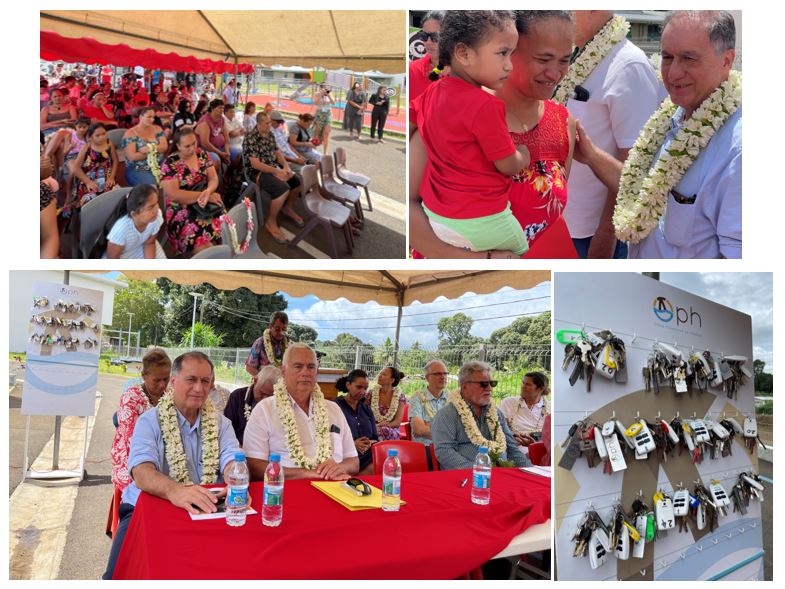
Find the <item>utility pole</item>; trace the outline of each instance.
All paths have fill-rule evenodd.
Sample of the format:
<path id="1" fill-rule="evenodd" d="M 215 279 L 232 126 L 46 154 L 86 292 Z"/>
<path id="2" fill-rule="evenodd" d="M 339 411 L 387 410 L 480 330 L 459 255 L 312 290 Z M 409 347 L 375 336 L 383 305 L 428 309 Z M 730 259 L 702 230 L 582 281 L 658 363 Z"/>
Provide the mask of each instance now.
<path id="1" fill-rule="evenodd" d="M 195 326 L 196 312 L 196 303 L 198 297 L 203 297 L 204 295 L 200 293 L 195 292 L 191 292 L 190 295 L 194 297 L 193 309 L 192 318 L 192 327 L 190 344 L 190 348 L 193 349 L 194 343 Z"/>
<path id="2" fill-rule="evenodd" d="M 129 321 L 128 346 L 127 357 L 130 358 L 131 356 L 131 334 L 132 318 L 135 313 L 131 312 L 126 312 L 129 316 Z"/>

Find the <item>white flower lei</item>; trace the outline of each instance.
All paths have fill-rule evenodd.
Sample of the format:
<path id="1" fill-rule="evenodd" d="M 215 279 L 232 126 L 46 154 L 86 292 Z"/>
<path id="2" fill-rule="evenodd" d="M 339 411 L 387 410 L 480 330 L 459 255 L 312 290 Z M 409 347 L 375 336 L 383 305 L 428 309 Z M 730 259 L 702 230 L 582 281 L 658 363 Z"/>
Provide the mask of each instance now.
<path id="1" fill-rule="evenodd" d="M 414 394 L 418 396 L 418 397 L 422 403 L 423 409 L 425 413 L 431 421 L 434 418 L 436 413 L 431 406 L 429 402 L 428 395 L 423 391 L 417 390 Z"/>
<path id="2" fill-rule="evenodd" d="M 461 396 L 459 391 L 454 391 L 449 394 L 448 402 L 454 405 L 470 441 L 475 445 L 479 447 L 487 447 L 490 452 L 501 454 L 505 452 L 507 448 L 506 439 L 503 429 L 498 419 L 498 413 L 492 398 L 489 403 L 486 419 L 489 430 L 494 436 L 494 440 L 487 440 L 481 432 L 475 420 L 469 405 Z"/>
<path id="3" fill-rule="evenodd" d="M 158 405 L 158 419 L 164 443 L 166 460 L 169 466 L 169 474 L 171 478 L 180 483 L 192 484 L 189 472 L 172 394 L 166 394 L 161 399 Z M 200 410 L 200 425 L 202 440 L 202 472 L 201 485 L 213 484 L 217 482 L 217 471 L 220 465 L 219 456 L 219 444 L 216 411 L 210 399 L 206 398 Z"/>
<path id="4" fill-rule="evenodd" d="M 736 71 L 731 71 L 728 78 L 697 108 L 679 130 L 674 139 L 652 167 L 654 157 L 664 142 L 671 125 L 671 119 L 677 108 L 668 97 L 647 122 L 623 166 L 616 206 L 613 217 L 617 239 L 639 244 L 656 226 L 664 213 L 670 191 L 680 180 L 715 134 L 741 105 L 741 73 Z"/>
<path id="5" fill-rule="evenodd" d="M 377 382 L 371 389 L 371 401 L 370 405 L 376 421 L 378 423 L 389 422 L 394 418 L 397 413 L 401 392 L 398 387 L 394 387 L 393 390 L 390 405 L 385 415 L 381 413 L 380 404 L 380 393 L 381 387 Z"/>
<path id="6" fill-rule="evenodd" d="M 252 409 L 251 405 L 246 402 L 245 399 L 248 395 L 248 391 L 246 391 L 246 394 L 243 400 L 244 410 L 244 414 L 246 422 L 250 420 Z M 252 383 L 250 386 L 249 384 L 249 390 L 253 385 Z"/>
<path id="7" fill-rule="evenodd" d="M 325 461 L 332 458 L 333 453 L 329 422 L 326 402 L 318 384 L 314 384 L 311 398 L 316 434 L 316 454 L 314 458 L 309 458 L 305 455 L 297 427 L 293 408 L 283 377 L 274 385 L 274 391 L 277 413 L 283 427 L 286 446 L 290 459 L 296 466 L 312 470 Z"/>
<path id="8" fill-rule="evenodd" d="M 150 142 L 146 144 L 149 146 L 149 151 L 147 155 L 147 163 L 155 179 L 157 185 L 160 185 L 161 173 L 158 160 L 157 143 Z"/>
<path id="9" fill-rule="evenodd" d="M 254 226 L 250 199 L 244 198 L 243 203 L 246 208 L 247 215 L 246 226 L 247 229 L 246 236 L 242 244 L 238 244 L 238 240 L 235 222 L 227 214 L 221 215 L 221 220 L 228 225 L 230 235 L 231 243 L 230 245 L 235 255 L 247 253 L 251 240 Z"/>
<path id="10" fill-rule="evenodd" d="M 263 333 L 263 341 L 264 347 L 267 357 L 271 364 L 277 367 L 281 367 L 281 361 L 277 360 L 274 351 L 270 336 L 270 331 L 268 327 Z M 286 335 L 284 335 L 283 340 L 283 351 L 285 352 L 288 342 Z"/>
<path id="11" fill-rule="evenodd" d="M 584 82 L 615 45 L 625 39 L 630 29 L 630 25 L 622 16 L 614 16 L 604 25 L 586 45 L 575 61 L 570 65 L 567 73 L 555 90 L 552 100 L 565 106 L 576 86 Z"/>

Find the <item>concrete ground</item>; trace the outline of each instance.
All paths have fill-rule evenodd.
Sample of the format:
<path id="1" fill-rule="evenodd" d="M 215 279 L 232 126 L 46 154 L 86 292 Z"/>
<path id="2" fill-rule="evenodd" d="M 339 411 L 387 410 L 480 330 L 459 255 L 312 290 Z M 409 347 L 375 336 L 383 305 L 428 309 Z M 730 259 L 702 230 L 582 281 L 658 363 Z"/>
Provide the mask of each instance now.
<path id="1" fill-rule="evenodd" d="M 329 152 L 331 156 L 335 148 L 342 147 L 347 151 L 347 168 L 372 178 L 369 186 L 373 211 L 369 211 L 364 191 L 361 200 L 365 217 L 365 225 L 361 233 L 354 238 L 354 252 L 349 254 L 342 231 L 333 228 L 339 258 L 374 259 L 384 258 L 397 259 L 406 258 L 405 187 L 406 172 L 405 156 L 406 146 L 403 140 L 386 139 L 384 144 L 372 142 L 368 134 L 363 134 L 359 140 L 350 139 L 346 131 L 333 128 L 329 142 Z M 304 241 L 294 248 L 276 243 L 266 231 L 259 231 L 259 246 L 270 257 L 289 258 L 328 258 L 329 249 L 321 228 L 317 227 Z M 299 228 L 280 214 L 279 219 L 282 228 L 290 240 L 299 232 Z M 307 218 L 303 205 L 298 201 L 296 209 L 300 215 Z"/>
<path id="2" fill-rule="evenodd" d="M 85 466 L 87 475 L 81 483 L 52 484 L 29 480 L 21 485 L 25 419 L 20 413 L 22 384 L 12 387 L 9 394 L 9 579 L 99 579 L 106 565 L 111 542 L 104 532 L 112 492 L 110 450 L 114 432 L 112 415 L 118 406 L 120 394 L 127 376 L 99 374 L 98 389 L 100 395 L 94 424 L 88 432 L 89 442 Z M 54 422 L 53 417 L 36 417 L 31 419 L 30 436 L 28 453 L 35 468 L 42 470 L 51 467 L 51 444 Z M 766 482 L 762 507 L 764 542 L 764 572 L 766 580 L 772 580 L 773 566 L 772 524 L 773 520 L 773 483 Z M 64 424 L 60 467 L 69 468 L 81 452 L 82 418 L 67 418 Z M 764 481 L 773 481 L 772 453 L 761 452 L 760 473 Z M 24 372 L 12 363 L 10 369 L 21 381 Z"/>

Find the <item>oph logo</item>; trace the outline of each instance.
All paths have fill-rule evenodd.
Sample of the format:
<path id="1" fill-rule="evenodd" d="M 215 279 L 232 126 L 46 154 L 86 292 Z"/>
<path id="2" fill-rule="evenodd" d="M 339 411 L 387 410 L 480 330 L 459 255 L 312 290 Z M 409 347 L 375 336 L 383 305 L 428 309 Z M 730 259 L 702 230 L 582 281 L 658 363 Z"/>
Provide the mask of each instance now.
<path id="1" fill-rule="evenodd" d="M 691 325 L 698 324 L 698 327 L 702 327 L 702 317 L 690 305 L 689 309 L 677 306 L 674 308 L 673 304 L 665 297 L 655 297 L 652 303 L 652 310 L 658 319 L 666 323 L 671 322 L 675 317 L 677 325 L 689 323 Z"/>

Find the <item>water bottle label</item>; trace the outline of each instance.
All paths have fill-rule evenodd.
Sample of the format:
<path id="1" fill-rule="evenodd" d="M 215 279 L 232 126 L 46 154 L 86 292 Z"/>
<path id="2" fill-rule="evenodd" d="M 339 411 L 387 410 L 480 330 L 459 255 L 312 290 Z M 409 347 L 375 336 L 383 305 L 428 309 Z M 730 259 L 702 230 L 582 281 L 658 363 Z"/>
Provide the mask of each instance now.
<path id="1" fill-rule="evenodd" d="M 230 488 L 226 500 L 227 506 L 232 507 L 242 507 L 247 505 L 248 492 L 248 488 L 244 487 L 240 488 Z"/>
<path id="2" fill-rule="evenodd" d="M 473 473 L 473 484 L 474 488 L 481 489 L 486 489 L 490 487 L 490 473 Z"/>
<path id="3" fill-rule="evenodd" d="M 400 480 L 385 480 L 383 483 L 383 492 L 388 495 L 400 495 Z"/>
<path id="4" fill-rule="evenodd" d="M 276 492 L 272 491 L 267 487 L 265 487 L 264 492 L 264 496 L 263 500 L 265 505 L 275 507 L 282 505 L 282 492 Z"/>

